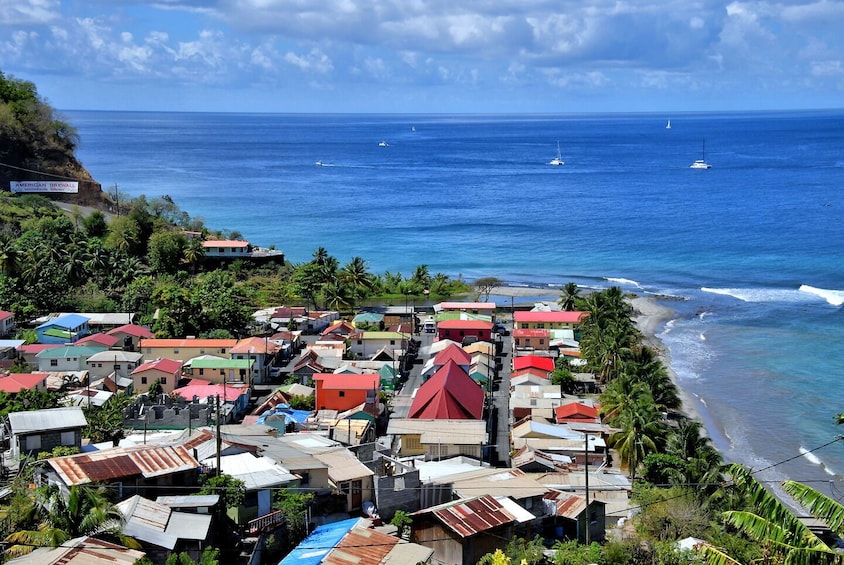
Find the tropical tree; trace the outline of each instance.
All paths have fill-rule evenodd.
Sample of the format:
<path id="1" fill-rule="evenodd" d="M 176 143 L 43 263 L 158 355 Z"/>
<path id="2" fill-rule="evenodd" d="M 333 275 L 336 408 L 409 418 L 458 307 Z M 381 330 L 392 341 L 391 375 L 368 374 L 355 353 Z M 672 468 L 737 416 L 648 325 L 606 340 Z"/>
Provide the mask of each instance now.
<path id="1" fill-rule="evenodd" d="M 340 273 L 340 280 L 356 289 L 361 288 L 368 289 L 372 288 L 373 284 L 370 273 L 369 274 L 366 262 L 363 258 L 357 256 L 352 258 L 349 262 L 344 265 Z"/>
<path id="2" fill-rule="evenodd" d="M 95 536 L 115 539 L 127 547 L 139 549 L 140 545 L 130 537 L 122 535 L 123 515 L 107 498 L 105 487 L 93 487 L 89 485 L 72 485 L 66 494 L 54 486 L 41 487 L 36 492 L 32 500 L 32 515 L 37 525 L 36 529 L 18 531 L 6 537 L 6 542 L 12 545 L 7 551 L 10 556 L 23 555 L 40 546 L 57 546 L 73 538 L 81 536 Z"/>
<path id="3" fill-rule="evenodd" d="M 844 556 L 830 548 L 807 527 L 794 513 L 753 477 L 750 471 L 739 465 L 731 464 L 726 471 L 732 480 L 733 488 L 739 491 L 744 497 L 746 509 L 730 510 L 721 514 L 724 522 L 758 543 L 767 563 L 784 563 L 797 565 L 838 564 L 844 563 Z M 844 509 L 839 503 L 804 485 L 786 480 L 782 487 L 797 499 L 806 502 L 810 511 L 817 512 L 816 517 L 826 516 L 836 531 L 841 532 Z M 740 562 L 722 550 L 710 545 L 703 545 L 699 550 L 709 563 L 717 565 L 736 564 Z"/>
<path id="4" fill-rule="evenodd" d="M 483 277 L 476 280 L 474 284 L 475 289 L 478 299 L 483 299 L 483 301 L 488 301 L 492 290 L 496 287 L 502 285 L 503 281 L 496 277 Z"/>
<path id="5" fill-rule="evenodd" d="M 579 297 L 580 290 L 575 282 L 569 282 L 564 285 L 558 302 L 561 308 L 565 311 L 575 311 Z"/>

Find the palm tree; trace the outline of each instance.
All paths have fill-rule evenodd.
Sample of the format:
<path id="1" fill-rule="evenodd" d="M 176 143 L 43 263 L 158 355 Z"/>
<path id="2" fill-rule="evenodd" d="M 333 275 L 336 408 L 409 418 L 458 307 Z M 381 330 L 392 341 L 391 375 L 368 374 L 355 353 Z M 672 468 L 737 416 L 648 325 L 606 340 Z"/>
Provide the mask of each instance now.
<path id="1" fill-rule="evenodd" d="M 200 239 L 195 238 L 191 238 L 187 243 L 183 251 L 184 261 L 188 264 L 191 274 L 194 274 L 198 265 L 205 259 L 205 250 Z"/>
<path id="2" fill-rule="evenodd" d="M 340 275 L 342 281 L 354 287 L 372 288 L 372 281 L 367 269 L 366 261 L 363 258 L 356 256 L 342 268 Z"/>
<path id="3" fill-rule="evenodd" d="M 631 375 L 634 379 L 647 385 L 658 407 L 663 410 L 678 410 L 682 404 L 677 387 L 672 380 L 665 365 L 654 349 L 644 345 L 636 345 L 631 347 L 624 362 L 623 372 Z"/>
<path id="4" fill-rule="evenodd" d="M 349 308 L 354 301 L 354 293 L 352 288 L 336 280 L 335 281 L 324 284 L 322 288 L 322 293 L 324 301 L 326 307 L 339 311 Z"/>
<path id="5" fill-rule="evenodd" d="M 724 512 L 722 516 L 724 521 L 761 545 L 763 552 L 770 556 L 769 562 L 784 563 L 797 565 L 844 564 L 844 555 L 834 551 L 819 538 L 787 507 L 760 483 L 743 466 L 732 464 L 727 471 L 732 479 L 734 488 L 744 496 L 748 510 L 732 510 Z M 844 507 L 839 503 L 804 485 L 789 480 L 782 484 L 784 489 L 807 507 L 816 517 L 827 521 L 834 531 L 840 532 L 844 523 Z M 718 565 L 731 565 L 738 562 L 721 549 L 704 545 L 699 549 L 708 563 Z"/>
<path id="6" fill-rule="evenodd" d="M 14 245 L 14 241 L 4 239 L 0 241 L 0 271 L 7 276 L 12 277 L 18 275 L 19 263 L 18 252 Z"/>
<path id="7" fill-rule="evenodd" d="M 681 476 L 673 477 L 671 481 L 681 485 L 698 485 L 698 492 L 704 500 L 709 500 L 709 496 L 713 491 L 713 487 L 720 484 L 723 479 L 721 471 L 723 464 L 722 456 L 711 443 L 710 438 L 703 433 L 703 425 L 696 420 L 682 419 L 676 430 L 668 436 L 665 449 L 666 454 L 676 456 L 685 462 L 684 470 Z"/>
<path id="8" fill-rule="evenodd" d="M 568 282 L 563 288 L 558 302 L 561 308 L 565 311 L 575 311 L 577 302 L 580 298 L 579 293 L 580 292 L 578 286 L 573 282 Z"/>
<path id="9" fill-rule="evenodd" d="M 45 545 L 55 547 L 75 537 L 86 536 L 110 537 L 131 548 L 140 548 L 139 544 L 133 539 L 122 534 L 123 516 L 117 508 L 107 499 L 105 487 L 93 487 L 89 485 L 73 485 L 66 494 L 54 486 L 41 487 L 36 493 L 32 501 L 32 514 L 39 522 L 36 530 L 22 530 L 7 536 L 5 541 L 13 545 L 7 550 L 10 555 L 15 556 L 26 554 L 36 547 Z"/>
<path id="10" fill-rule="evenodd" d="M 320 246 L 313 252 L 312 256 L 313 258 L 311 262 L 321 266 L 325 263 L 329 256 L 327 251 L 324 247 Z"/>

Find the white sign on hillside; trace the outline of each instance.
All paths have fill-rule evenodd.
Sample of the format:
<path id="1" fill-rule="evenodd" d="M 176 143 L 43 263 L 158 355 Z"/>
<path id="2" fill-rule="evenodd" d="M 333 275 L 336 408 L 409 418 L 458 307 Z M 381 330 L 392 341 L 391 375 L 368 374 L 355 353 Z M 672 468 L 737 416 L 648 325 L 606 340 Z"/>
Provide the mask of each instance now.
<path id="1" fill-rule="evenodd" d="M 10 186 L 11 192 L 28 193 L 78 193 L 78 182 L 74 181 L 11 181 Z"/>

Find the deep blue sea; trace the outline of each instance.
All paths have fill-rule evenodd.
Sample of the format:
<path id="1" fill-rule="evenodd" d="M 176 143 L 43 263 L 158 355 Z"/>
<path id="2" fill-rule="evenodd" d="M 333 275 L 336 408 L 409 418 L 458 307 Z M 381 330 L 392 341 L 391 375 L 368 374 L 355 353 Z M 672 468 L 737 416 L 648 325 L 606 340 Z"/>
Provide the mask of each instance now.
<path id="1" fill-rule="evenodd" d="M 375 272 L 399 271 L 407 275 L 420 263 L 455 277 L 497 276 L 511 283 L 548 285 L 552 297 L 566 281 L 599 288 L 618 283 L 626 291 L 674 298 L 663 301 L 678 313 L 661 332 L 680 385 L 692 395 L 713 439 L 728 459 L 751 466 L 765 482 L 790 477 L 844 497 L 844 441 L 822 447 L 844 432 L 833 423 L 844 402 L 844 110 L 804 112 L 566 115 L 293 115 L 172 113 L 64 112 L 81 136 L 78 157 L 105 189 L 113 185 L 129 195 L 170 195 L 181 208 L 213 228 L 237 231 L 254 244 L 279 248 L 294 262 L 308 260 L 319 245 L 343 262 L 360 254 Z M 689 164 L 702 157 L 703 146 L 710 170 L 691 170 Z M 549 166 L 559 141 L 565 166 Z"/>

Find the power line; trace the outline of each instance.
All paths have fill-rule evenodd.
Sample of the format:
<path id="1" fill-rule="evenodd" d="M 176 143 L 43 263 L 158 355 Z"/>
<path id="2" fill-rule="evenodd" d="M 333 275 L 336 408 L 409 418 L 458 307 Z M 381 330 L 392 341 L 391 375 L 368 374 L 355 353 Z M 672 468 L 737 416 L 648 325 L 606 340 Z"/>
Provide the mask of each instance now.
<path id="1" fill-rule="evenodd" d="M 61 175 L 53 174 L 31 169 L 29 169 L 5 163 L 0 162 L 0 166 L 1 166 L 26 172 L 34 173 L 40 175 L 47 176 L 59 179 L 75 181 L 90 182 L 96 182 L 86 179 L 81 179 L 76 177 L 72 177 Z"/>

